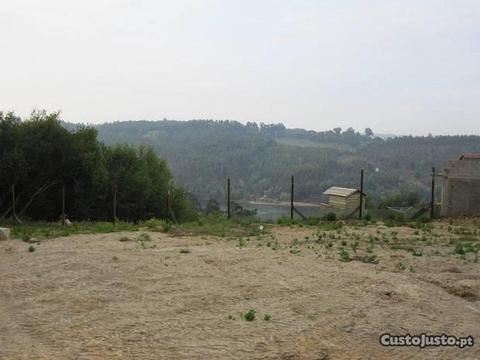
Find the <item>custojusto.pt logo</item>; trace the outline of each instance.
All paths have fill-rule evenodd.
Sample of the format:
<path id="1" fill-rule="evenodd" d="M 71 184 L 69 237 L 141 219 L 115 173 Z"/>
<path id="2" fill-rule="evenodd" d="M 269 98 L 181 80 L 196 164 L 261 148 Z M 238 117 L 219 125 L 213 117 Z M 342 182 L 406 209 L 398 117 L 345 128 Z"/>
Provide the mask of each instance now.
<path id="1" fill-rule="evenodd" d="M 457 348 L 472 347 L 474 344 L 474 340 L 473 336 L 458 337 L 456 336 L 444 334 L 436 335 L 431 335 L 424 333 L 417 335 L 412 335 L 408 334 L 404 335 L 392 335 L 388 333 L 385 333 L 380 336 L 379 341 L 382 346 L 391 347 L 400 347 L 404 346 L 409 347 L 417 347 L 421 348 L 446 346 L 444 347 L 459 347 Z"/>

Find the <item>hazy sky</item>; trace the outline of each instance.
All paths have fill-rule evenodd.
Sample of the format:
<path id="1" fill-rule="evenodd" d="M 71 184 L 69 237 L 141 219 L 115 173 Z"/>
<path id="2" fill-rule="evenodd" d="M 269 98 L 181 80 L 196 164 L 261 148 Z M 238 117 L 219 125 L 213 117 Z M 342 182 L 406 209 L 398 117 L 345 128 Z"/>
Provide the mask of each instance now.
<path id="1" fill-rule="evenodd" d="M 310 0 L 81 0 L 0 0 L 0 110 L 14 110 L 23 117 L 34 108 L 62 111 L 64 120 L 96 123 L 109 121 L 165 118 L 183 120 L 195 118 L 229 119 L 262 122 L 282 122 L 287 126 L 321 130 L 336 127 L 363 129 L 368 126 L 381 133 L 445 134 L 480 133 L 480 0 Z"/>

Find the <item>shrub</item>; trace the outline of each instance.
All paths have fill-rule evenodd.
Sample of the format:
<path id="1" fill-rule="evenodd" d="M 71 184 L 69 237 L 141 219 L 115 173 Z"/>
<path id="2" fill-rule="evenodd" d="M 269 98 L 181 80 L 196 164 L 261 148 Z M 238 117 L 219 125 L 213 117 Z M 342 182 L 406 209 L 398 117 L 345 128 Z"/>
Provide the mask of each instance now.
<path id="1" fill-rule="evenodd" d="M 345 262 L 349 262 L 351 260 L 348 251 L 346 249 L 342 248 L 340 252 L 339 251 L 340 261 Z"/>
<path id="2" fill-rule="evenodd" d="M 141 233 L 139 237 L 139 241 L 147 242 L 152 240 L 151 239 L 150 235 L 146 233 Z"/>
<path id="3" fill-rule="evenodd" d="M 455 254 L 464 255 L 465 253 L 465 251 L 462 245 L 461 244 L 457 244 L 454 250 Z"/>
<path id="4" fill-rule="evenodd" d="M 423 255 L 423 251 L 421 250 L 415 249 L 412 251 L 412 255 L 415 256 L 421 256 Z"/>
<path id="5" fill-rule="evenodd" d="M 249 309 L 243 316 L 246 321 L 253 321 L 255 319 L 256 315 L 256 310 L 254 309 Z"/>
<path id="6" fill-rule="evenodd" d="M 336 221 L 337 219 L 337 217 L 335 213 L 334 212 L 331 212 L 327 213 L 324 217 L 325 220 L 330 221 Z"/>

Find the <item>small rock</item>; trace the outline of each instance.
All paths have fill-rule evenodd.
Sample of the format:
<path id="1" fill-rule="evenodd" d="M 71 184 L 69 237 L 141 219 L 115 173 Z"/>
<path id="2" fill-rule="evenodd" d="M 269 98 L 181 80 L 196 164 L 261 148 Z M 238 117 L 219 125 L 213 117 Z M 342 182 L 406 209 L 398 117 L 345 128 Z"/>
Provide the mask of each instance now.
<path id="1" fill-rule="evenodd" d="M 6 228 L 0 228 L 0 241 L 3 240 L 8 240 L 10 237 L 10 229 Z"/>

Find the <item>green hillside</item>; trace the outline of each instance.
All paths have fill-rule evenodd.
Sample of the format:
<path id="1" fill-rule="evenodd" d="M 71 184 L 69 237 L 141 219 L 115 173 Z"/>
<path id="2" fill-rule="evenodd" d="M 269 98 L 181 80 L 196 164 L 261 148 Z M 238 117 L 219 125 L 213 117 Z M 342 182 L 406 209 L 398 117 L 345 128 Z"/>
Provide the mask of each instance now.
<path id="1" fill-rule="evenodd" d="M 364 167 L 366 174 L 366 190 L 371 201 L 378 202 L 381 198 L 399 193 L 414 193 L 421 198 L 427 198 L 432 165 L 440 169 L 449 160 L 464 152 L 480 152 L 480 136 L 397 137 L 385 140 L 374 136 L 369 131 L 369 136 L 350 129 L 343 131 L 339 128 L 330 131 L 320 132 L 286 128 L 281 124 L 270 125 L 251 123 L 243 124 L 233 121 L 192 120 L 185 122 L 164 120 L 160 121 L 134 121 L 110 123 L 97 126 L 100 138 L 108 144 L 119 143 L 145 144 L 153 147 L 157 154 L 166 159 L 177 182 L 199 198 L 205 200 L 210 198 L 223 199 L 225 179 L 231 177 L 235 199 L 253 199 L 264 195 L 277 199 L 285 198 L 289 191 L 290 175 L 296 175 L 298 200 L 319 201 L 323 191 L 331 185 L 354 187 L 358 186 L 360 169 Z"/>

